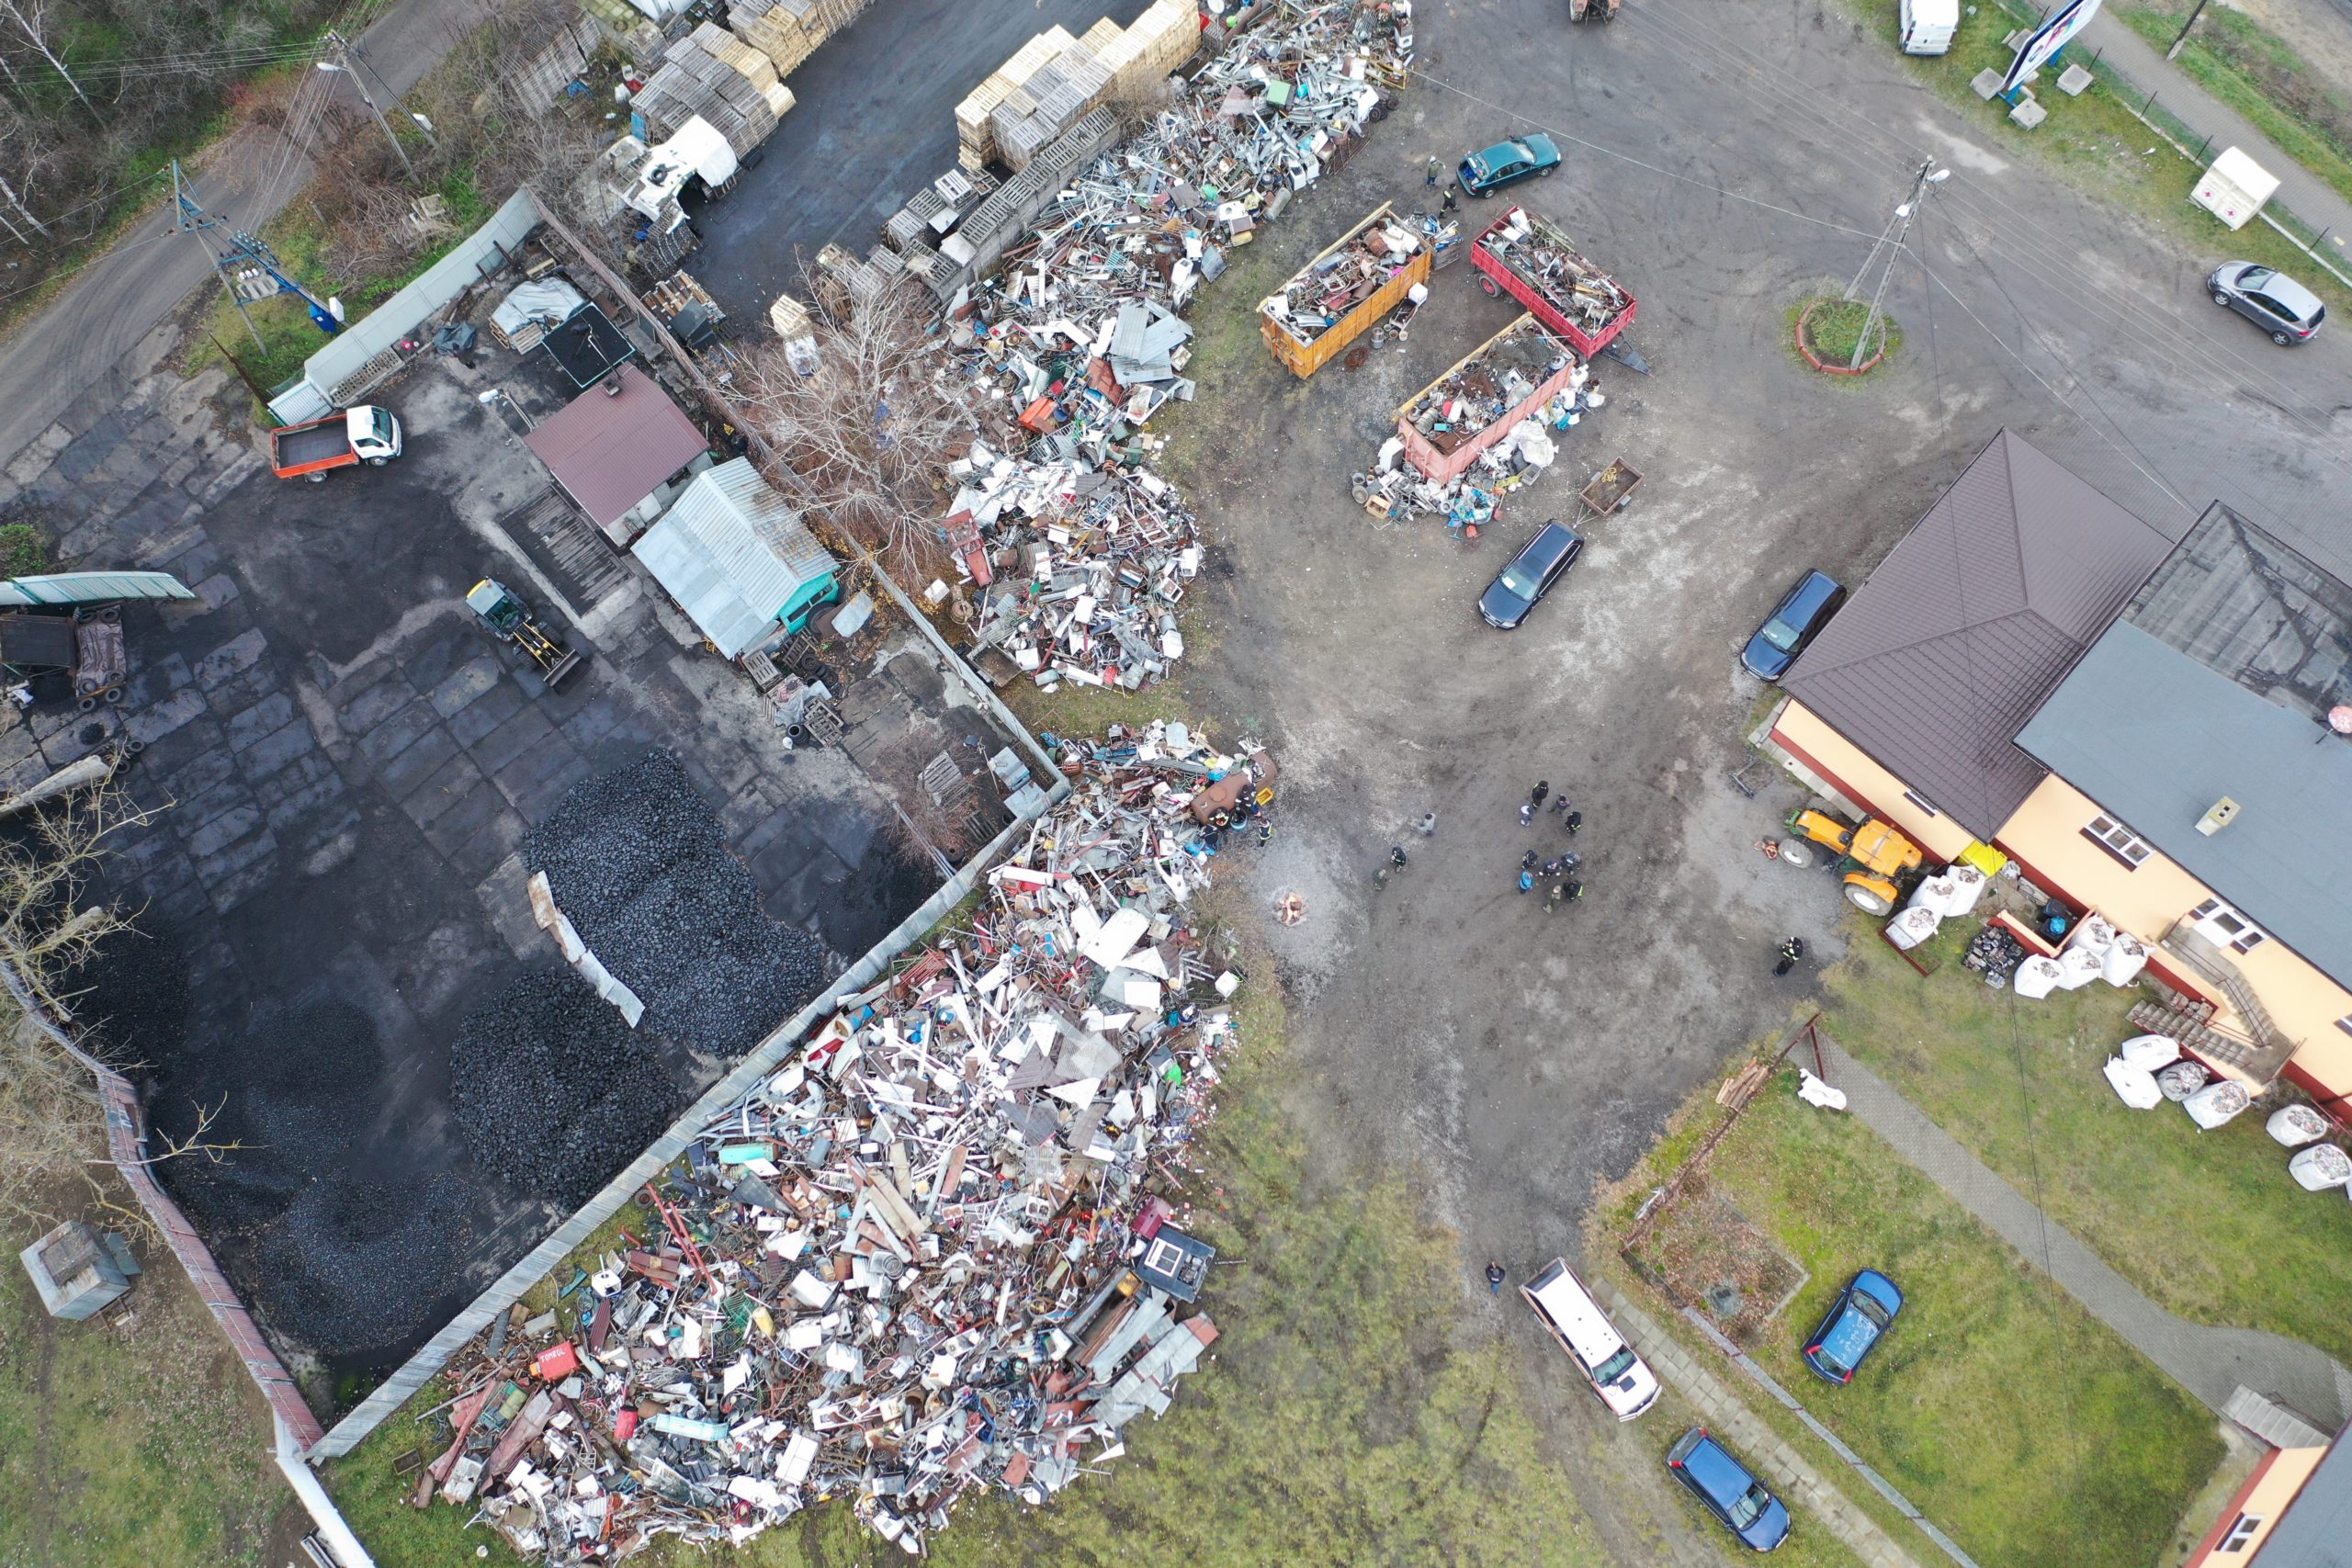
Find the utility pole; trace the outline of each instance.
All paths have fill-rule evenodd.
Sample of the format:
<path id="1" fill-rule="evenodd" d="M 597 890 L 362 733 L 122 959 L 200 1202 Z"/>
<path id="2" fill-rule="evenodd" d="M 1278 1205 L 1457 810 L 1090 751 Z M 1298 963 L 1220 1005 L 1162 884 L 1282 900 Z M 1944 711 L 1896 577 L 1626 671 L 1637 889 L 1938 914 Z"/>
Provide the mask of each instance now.
<path id="1" fill-rule="evenodd" d="M 322 40 L 322 47 L 335 57 L 333 61 L 321 60 L 315 63 L 320 71 L 343 74 L 352 80 L 362 99 L 381 128 L 412 182 L 417 179 L 416 172 L 380 108 L 368 90 L 363 78 L 353 62 L 352 45 L 338 32 L 329 30 Z"/>
<path id="2" fill-rule="evenodd" d="M 234 264 L 248 263 L 276 285 L 267 296 L 290 293 L 304 301 L 313 323 L 329 337 L 341 331 L 341 324 L 328 306 L 290 277 L 269 244 L 206 210 L 195 198 L 192 186 L 175 159 L 172 164 L 175 211 L 173 231 L 196 233 L 221 280 L 225 290 L 245 323 L 257 349 L 266 354 L 268 349 L 249 313 L 247 298 L 240 294 L 231 274 Z M 226 243 L 216 252 L 210 235 L 221 235 Z"/>
<path id="3" fill-rule="evenodd" d="M 2197 0 L 2183 26 L 2168 49 L 2165 55 L 2167 61 L 2175 59 L 2183 49 L 2208 0 Z"/>
<path id="4" fill-rule="evenodd" d="M 1914 182 L 1906 199 L 1897 207 L 1842 297 L 1843 302 L 1854 302 L 1869 272 L 1883 250 L 1886 258 L 1861 331 L 1849 362 L 1849 369 L 1859 369 L 1882 313 L 1882 304 L 1896 257 L 1903 252 L 1907 233 L 1929 188 L 1948 179 L 1950 171 L 1938 169 L 1932 157 L 1924 159 L 1915 173 Z"/>
<path id="5" fill-rule="evenodd" d="M 238 293 L 220 255 L 214 249 L 207 232 L 220 226 L 220 221 L 205 211 L 195 200 L 177 159 L 171 164 L 174 185 L 174 231 L 196 234 L 220 278 L 232 306 L 237 310 L 254 340 L 256 349 L 266 353 L 267 348 L 249 313 L 246 302 Z"/>

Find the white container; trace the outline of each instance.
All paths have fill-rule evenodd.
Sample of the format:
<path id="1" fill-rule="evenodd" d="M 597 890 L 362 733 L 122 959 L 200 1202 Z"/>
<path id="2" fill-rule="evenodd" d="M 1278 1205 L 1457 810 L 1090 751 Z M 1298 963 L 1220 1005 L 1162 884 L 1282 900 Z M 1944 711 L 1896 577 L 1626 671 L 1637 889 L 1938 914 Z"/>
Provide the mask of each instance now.
<path id="1" fill-rule="evenodd" d="M 2332 1144 L 2313 1144 L 2294 1155 L 2288 1163 L 2290 1175 L 2305 1190 L 2319 1191 L 2352 1182 L 2352 1156 Z"/>
<path id="2" fill-rule="evenodd" d="M 2181 1053 L 2177 1041 L 2167 1035 L 2149 1032 L 2128 1040 L 2118 1048 L 2118 1055 L 2127 1064 L 2153 1074 L 2180 1058 Z"/>
<path id="3" fill-rule="evenodd" d="M 1898 12 L 1900 49 L 1907 54 L 1925 56 L 1942 55 L 1950 51 L 1960 17 L 1960 0 L 1900 0 Z"/>
<path id="4" fill-rule="evenodd" d="M 1924 879 L 1915 890 L 1905 908 L 1930 908 L 1939 918 L 1951 913 L 1951 904 L 1960 897 L 1960 888 L 1951 878 L 1940 874 Z"/>
<path id="5" fill-rule="evenodd" d="M 2325 1134 L 2329 1126 L 2327 1120 L 2312 1108 L 2300 1104 L 2288 1104 L 2270 1115 L 2266 1123 L 2266 1131 L 2278 1144 L 2292 1148 L 2311 1143 Z"/>
<path id="6" fill-rule="evenodd" d="M 2210 1130 L 2224 1123 L 2247 1108 L 2252 1099 L 2245 1087 L 2232 1080 L 2225 1079 L 2208 1084 L 2182 1102 L 2184 1109 L 2201 1130 Z"/>
<path id="7" fill-rule="evenodd" d="M 2030 999 L 2039 999 L 2046 997 L 2058 987 L 2063 973 L 2057 961 L 2036 954 L 2019 963 L 2012 982 L 2013 989 L 2018 996 Z"/>
<path id="8" fill-rule="evenodd" d="M 2278 188 L 2280 182 L 2236 146 L 2223 150 L 2199 177 L 2192 192 L 2192 200 L 2211 212 L 2233 231 L 2244 229 Z"/>
<path id="9" fill-rule="evenodd" d="M 2127 1107 L 2136 1110 L 2150 1110 L 2162 1102 L 2163 1095 L 2153 1075 L 2144 1069 L 2133 1066 L 2118 1056 L 2109 1058 L 2101 1069 L 2116 1093 Z"/>
<path id="10" fill-rule="evenodd" d="M 1940 924 L 1940 917 L 1933 908 L 1916 905 L 1904 910 L 1891 920 L 1885 929 L 1887 940 L 1898 949 L 1908 950 L 1931 937 Z"/>
<path id="11" fill-rule="evenodd" d="M 2107 951 L 2102 959 L 2101 977 L 2112 986 L 2120 987 L 2132 984 L 2145 966 L 2148 957 L 2147 948 L 2139 940 L 2128 934 L 2119 933 L 2116 942 Z"/>

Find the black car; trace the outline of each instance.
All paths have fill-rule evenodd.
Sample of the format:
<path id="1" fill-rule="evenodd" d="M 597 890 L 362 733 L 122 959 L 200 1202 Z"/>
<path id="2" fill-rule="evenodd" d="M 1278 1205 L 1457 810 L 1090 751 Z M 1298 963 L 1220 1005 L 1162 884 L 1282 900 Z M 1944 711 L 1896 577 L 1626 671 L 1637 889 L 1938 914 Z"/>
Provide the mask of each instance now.
<path id="1" fill-rule="evenodd" d="M 1499 629 L 1516 629 L 1537 603 L 1578 558 L 1586 541 L 1556 520 L 1546 523 L 1498 575 L 1478 601 L 1478 612 L 1487 624 Z"/>
<path id="2" fill-rule="evenodd" d="M 1785 1506 L 1702 1427 L 1692 1427 L 1669 1449 L 1667 1461 L 1672 1475 L 1687 1488 L 1746 1545 L 1758 1552 L 1773 1551 L 1785 1540 L 1790 1531 L 1790 1515 Z"/>
<path id="3" fill-rule="evenodd" d="M 1817 570 L 1808 570 L 1784 596 L 1743 649 L 1740 660 L 1750 672 L 1766 681 L 1778 680 L 1842 604 L 1847 595 L 1839 582 Z"/>
<path id="4" fill-rule="evenodd" d="M 2257 264 L 2228 261 L 2208 276 L 2207 288 L 2216 304 L 2234 310 L 2263 328 L 2275 344 L 2285 346 L 2306 342 L 2316 333 L 2326 316 L 2324 304 L 2306 288 L 2271 268 Z"/>

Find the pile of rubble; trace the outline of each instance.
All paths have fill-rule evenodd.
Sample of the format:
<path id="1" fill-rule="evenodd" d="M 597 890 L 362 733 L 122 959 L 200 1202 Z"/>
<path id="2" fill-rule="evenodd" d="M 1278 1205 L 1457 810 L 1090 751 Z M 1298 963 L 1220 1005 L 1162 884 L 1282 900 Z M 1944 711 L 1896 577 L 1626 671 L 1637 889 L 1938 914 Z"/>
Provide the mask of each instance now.
<path id="1" fill-rule="evenodd" d="M 915 1554 L 966 1493 L 996 1488 L 1038 1503 L 1121 1450 L 1120 1429 L 1142 1411 L 1161 1412 L 1217 1332 L 1194 1310 L 1214 1251 L 1182 1230 L 1181 1190 L 1236 1027 L 1222 1005 L 1240 981 L 1205 952 L 1192 918 L 1225 822 L 1271 798 L 1271 758 L 1222 754 L 1182 724 L 1060 745 L 1072 795 L 1035 822 L 1025 845 L 991 874 L 989 897 L 967 933 L 923 952 L 892 979 L 849 1001 L 793 1060 L 710 1122 L 684 1161 L 641 1197 L 637 1232 L 568 1282 L 551 1311 L 502 1317 L 447 1374 L 461 1394 L 430 1418 L 447 1424 L 415 1495 L 471 1506 L 521 1553 L 560 1564 L 619 1561 L 664 1534 L 739 1545 L 817 1501 L 848 1495 L 865 1524 Z"/>
<path id="2" fill-rule="evenodd" d="M 1044 464 L 1004 457 L 978 442 L 950 469 L 960 486 L 945 526 L 959 560 L 981 593 L 975 620 L 982 669 L 1007 680 L 1026 673 L 1049 691 L 1065 682 L 1134 690 L 1165 675 L 1184 651 L 1174 612 L 1202 564 L 1197 523 L 1172 486 L 1137 462 L 1121 467 L 1091 467 L 1080 454 Z"/>

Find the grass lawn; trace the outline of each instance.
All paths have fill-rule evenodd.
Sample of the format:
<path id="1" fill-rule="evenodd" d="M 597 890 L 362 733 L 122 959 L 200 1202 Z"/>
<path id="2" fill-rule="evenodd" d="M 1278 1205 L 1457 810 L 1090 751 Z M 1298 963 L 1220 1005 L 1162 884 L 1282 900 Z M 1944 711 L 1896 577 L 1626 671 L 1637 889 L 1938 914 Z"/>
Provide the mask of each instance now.
<path id="1" fill-rule="evenodd" d="M 167 1249 L 134 1242 L 147 1271 L 134 1286 L 135 1323 L 120 1332 L 98 1320 L 64 1324 L 49 1318 L 15 1254 L 40 1234 L 29 1226 L 7 1226 L 0 1270 L 0 1563 L 25 1568 L 279 1568 L 308 1520 L 288 1532 L 280 1515 L 300 1512 L 268 1454 L 273 1434 L 266 1408 Z"/>
<path id="2" fill-rule="evenodd" d="M 1223 1332 L 1201 1371 L 1184 1381 L 1166 1418 L 1138 1420 L 1125 1434 L 1131 1452 L 1036 1510 L 997 1496 L 966 1502 L 930 1555 L 947 1567 L 1026 1562 L 1069 1565 L 1147 1562 L 1218 1568 L 1261 1564 L 1503 1562 L 1583 1568 L 1609 1562 L 1565 1481 L 1543 1459 L 1514 1358 L 1499 1342 L 1460 1335 L 1466 1297 L 1454 1238 L 1426 1226 L 1423 1208 L 1403 1181 L 1324 1189 L 1312 1184 L 1299 1135 L 1275 1099 L 1285 1078 L 1279 995 L 1261 978 L 1241 993 L 1243 1036 L 1204 1154 L 1222 1188 L 1194 1190 L 1195 1222 L 1228 1260 L 1202 1301 Z M 346 1515 L 385 1568 L 442 1568 L 495 1538 L 461 1529 L 466 1511 L 440 1506 L 423 1515 L 403 1507 L 390 1461 L 422 1442 L 413 1419 L 397 1415 L 326 1477 Z M 817 1508 L 729 1560 L 752 1568 L 905 1561 L 836 1506 Z M 647 1560 L 663 1564 L 710 1561 L 671 1543 Z M 1244 949 L 1252 974 L 1272 976 L 1271 956 Z M 1841 1568 L 1850 1557 L 1819 1554 L 1798 1562 Z M 423 1410 L 452 1392 L 433 1388 L 414 1402 Z M 493 1543 L 491 1562 L 513 1561 Z"/>
<path id="3" fill-rule="evenodd" d="M 1849 361 L 1867 324 L 1872 345 L 1862 356 L 1866 360 L 1878 352 L 1890 356 L 1901 347 L 1902 332 L 1893 320 L 1882 312 L 1874 324 L 1870 322 L 1870 307 L 1865 300 L 1846 300 L 1826 296 L 1792 307 L 1792 321 L 1803 321 L 1805 308 L 1815 305 L 1809 321 L 1804 321 L 1804 335 L 1810 348 L 1827 364 L 1843 365 Z"/>
<path id="4" fill-rule="evenodd" d="M 1778 1317 L 1746 1335 L 1748 1353 L 1980 1562 L 2012 1568 L 2138 1568 L 2153 1562 L 2223 1452 L 2211 1416 L 1856 1120 L 1818 1111 L 1795 1100 L 1792 1069 L 1777 1078 L 1640 1251 L 1644 1264 L 1706 1288 L 1683 1260 L 1706 1251 L 1704 1240 L 1680 1234 L 1713 1212 L 1733 1211 L 1811 1277 Z M 1811 1375 L 1799 1359 L 1801 1343 L 1843 1283 L 1861 1267 L 1879 1267 L 1907 1292 L 1906 1311 L 1850 1386 L 1834 1387 Z M 1723 1113 L 1702 1097 L 1698 1113 L 1627 1186 L 1645 1192 Z M 1726 1373 L 1755 1411 L 1809 1446 L 1795 1419 L 1747 1380 Z M 1857 1503 L 1879 1504 L 1858 1475 L 1822 1454 L 1823 1470 Z M 1933 1552 L 1908 1524 L 1886 1525 L 1923 1562 Z"/>
<path id="5" fill-rule="evenodd" d="M 2209 6 L 2175 62 L 2216 98 L 2254 124 L 2277 146 L 2342 195 L 2352 198 L 2352 97 L 2322 76 L 2283 40 L 2235 9 Z M 2139 37 L 2161 49 L 2169 48 L 2194 0 L 2152 0 L 2122 10 L 2122 19 Z"/>
<path id="6" fill-rule="evenodd" d="M 2029 132 L 2007 123 L 2005 104 L 1979 100 L 1968 84 L 1984 68 L 2006 69 L 2014 54 L 2000 44 L 2008 30 L 2035 21 L 2038 12 L 1984 1 L 1972 15 L 1965 7 L 1951 52 L 1939 57 L 1898 56 L 1915 77 L 1961 109 L 1973 130 L 2007 155 L 2039 158 L 2082 188 L 2164 225 L 2184 252 L 2209 265 L 2229 257 L 2256 261 L 2284 270 L 2340 308 L 2352 307 L 2352 293 L 2267 224 L 2256 222 L 2233 234 L 2188 199 L 2200 168 L 2175 152 L 2132 113 L 2147 94 L 2118 84 L 2111 73 L 2101 71 L 2095 85 L 2075 99 L 2050 91 L 2039 96 L 2050 114 L 2042 125 Z M 1880 38 L 1892 55 L 1896 51 L 1897 6 L 1874 0 L 1836 0 Z M 2064 245 L 2052 236 L 2042 236 L 2040 250 Z"/>
<path id="7" fill-rule="evenodd" d="M 1851 956 L 1826 976 L 1834 1000 L 1824 1022 L 1839 1043 L 1889 1079 L 1943 1128 L 2030 1197 L 2037 1193 L 2046 1212 L 2158 1303 L 2196 1322 L 2265 1329 L 2307 1341 L 2352 1364 L 2352 1207 L 2339 1192 L 2306 1193 L 2287 1176 L 2288 1153 L 2265 1134 L 2261 1108 L 2202 1134 L 2176 1106 L 2132 1112 L 2115 1098 L 2098 1069 L 2132 1032 L 2123 1015 L 2137 994 L 2096 985 L 2036 1002 L 1989 990 L 1956 965 L 1923 981 L 1874 939 L 1855 941 Z"/>

